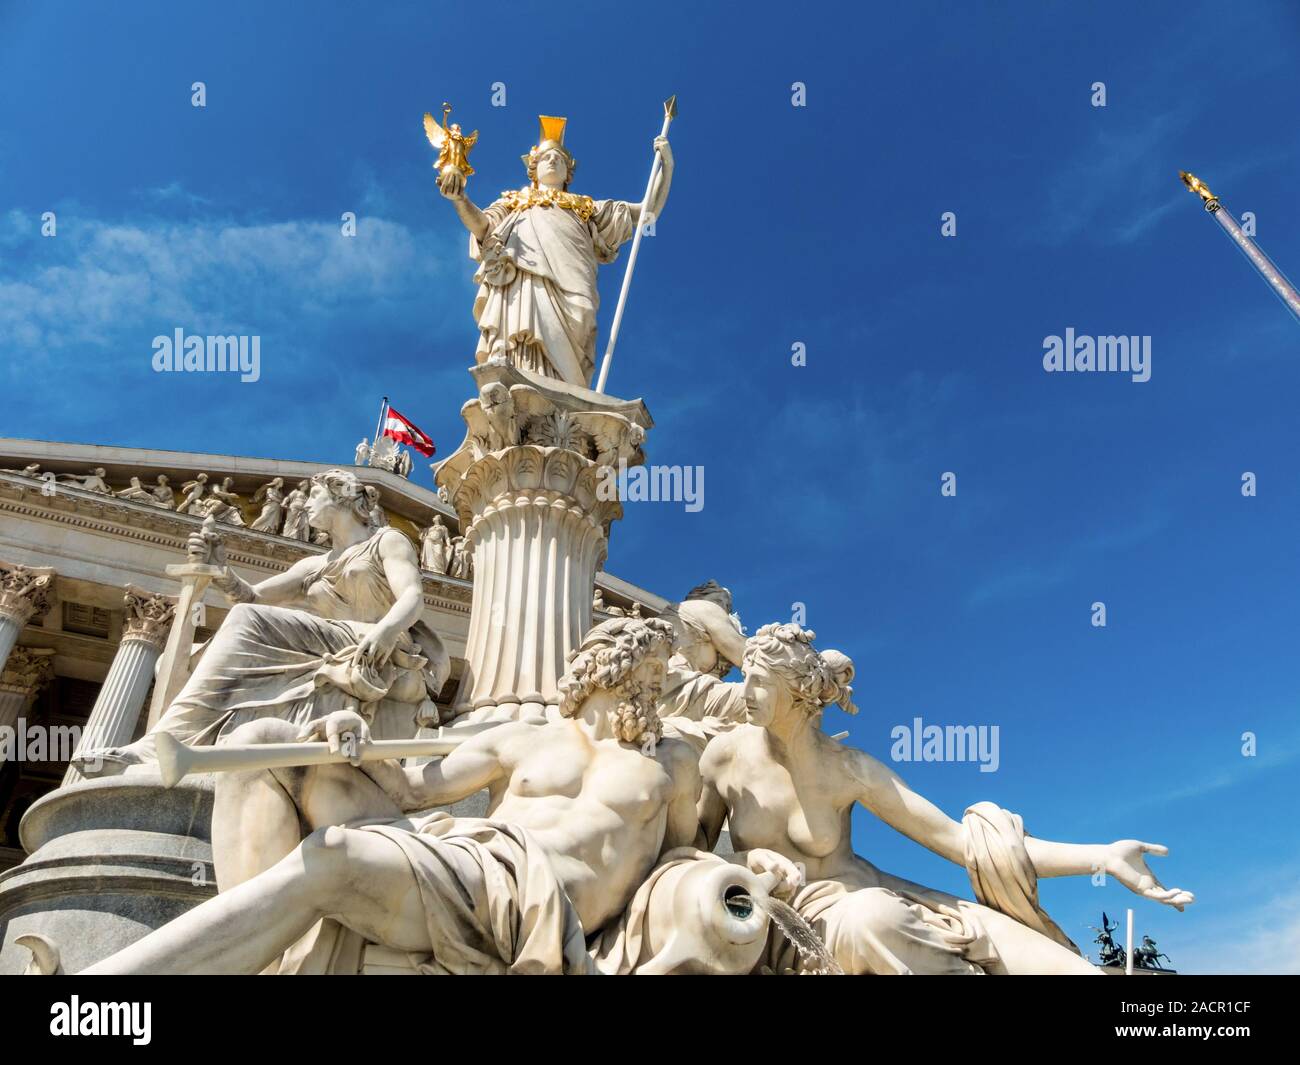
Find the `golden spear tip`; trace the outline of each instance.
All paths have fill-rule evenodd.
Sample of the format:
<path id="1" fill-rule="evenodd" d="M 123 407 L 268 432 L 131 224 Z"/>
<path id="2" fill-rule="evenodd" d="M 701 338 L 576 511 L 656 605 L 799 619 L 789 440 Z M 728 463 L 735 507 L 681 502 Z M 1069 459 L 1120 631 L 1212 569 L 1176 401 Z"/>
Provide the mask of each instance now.
<path id="1" fill-rule="evenodd" d="M 1200 196 L 1205 201 L 1209 201 L 1215 198 L 1209 187 L 1194 175 L 1189 172 L 1179 170 L 1179 176 L 1188 189 Z"/>
<path id="2" fill-rule="evenodd" d="M 665 115 L 669 118 L 674 120 L 677 115 L 676 96 L 674 93 L 664 104 Z"/>

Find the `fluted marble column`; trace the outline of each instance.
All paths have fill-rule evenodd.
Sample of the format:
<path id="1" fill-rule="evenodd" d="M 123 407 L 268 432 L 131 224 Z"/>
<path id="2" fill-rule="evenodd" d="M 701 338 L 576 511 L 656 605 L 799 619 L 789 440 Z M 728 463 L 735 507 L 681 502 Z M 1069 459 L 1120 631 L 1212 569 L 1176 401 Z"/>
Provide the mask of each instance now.
<path id="1" fill-rule="evenodd" d="M 473 589 L 466 659 L 452 713 L 482 719 L 539 717 L 559 701 L 558 681 L 564 676 L 568 656 L 591 627 L 594 577 L 607 555 L 609 526 L 623 514 L 615 479 L 609 475 L 619 462 L 634 465 L 645 460 L 639 447 L 651 422 L 643 405 L 525 376 L 512 369 L 486 364 L 471 371 L 480 387 L 480 397 L 461 408 L 469 430 L 465 444 L 437 468 L 435 479 L 457 510 L 461 531 L 472 554 Z"/>
<path id="2" fill-rule="evenodd" d="M 0 569 L 0 670 L 4 667 L 22 629 L 34 618 L 38 618 L 49 609 L 49 595 L 54 579 L 54 570 L 46 568 L 31 568 L 19 565 L 7 565 Z"/>
<path id="3" fill-rule="evenodd" d="M 126 620 L 121 641 L 82 734 L 79 750 L 122 745 L 130 742 L 139 720 L 147 693 L 154 678 L 154 668 L 164 648 L 175 609 L 175 602 L 164 596 L 151 594 L 128 587 L 124 597 Z M 85 778 L 71 765 L 63 781 L 64 787 Z"/>
<path id="4" fill-rule="evenodd" d="M 544 706 L 558 702 L 557 682 L 564 673 L 566 657 L 590 627 L 593 579 L 607 552 L 606 527 L 622 511 L 618 501 L 600 501 L 596 493 L 596 465 L 567 450 L 523 445 L 484 458 L 470 471 L 457 495 L 473 515 L 464 532 L 473 554 L 474 585 L 464 674 L 456 705 L 473 710 L 496 707 L 509 716 L 540 714 Z"/>

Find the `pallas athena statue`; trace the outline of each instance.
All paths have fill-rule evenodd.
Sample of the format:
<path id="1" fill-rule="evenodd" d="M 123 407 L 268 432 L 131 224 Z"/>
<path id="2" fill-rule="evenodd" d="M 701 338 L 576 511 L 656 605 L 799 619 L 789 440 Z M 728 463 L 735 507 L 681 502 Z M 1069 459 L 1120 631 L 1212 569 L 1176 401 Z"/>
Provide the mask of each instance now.
<path id="1" fill-rule="evenodd" d="M 541 116 L 538 142 L 523 158 L 529 184 L 505 192 L 484 209 L 477 206 L 466 194 L 465 149 L 448 151 L 460 131 L 456 125 L 445 131 L 426 117 L 426 132 L 441 149 L 439 187 L 470 234 L 469 255 L 480 264 L 474 278 L 479 287 L 472 311 L 479 330 L 477 361 L 500 355 L 516 367 L 586 388 L 594 371 L 598 305 L 597 266 L 614 262 L 620 246 L 631 238 L 642 219 L 643 204 L 611 199 L 599 200 L 569 190 L 578 164 L 564 143 L 566 118 Z M 644 210 L 657 219 L 667 199 L 675 165 L 667 136 L 658 136 L 653 144 L 661 162 Z"/>

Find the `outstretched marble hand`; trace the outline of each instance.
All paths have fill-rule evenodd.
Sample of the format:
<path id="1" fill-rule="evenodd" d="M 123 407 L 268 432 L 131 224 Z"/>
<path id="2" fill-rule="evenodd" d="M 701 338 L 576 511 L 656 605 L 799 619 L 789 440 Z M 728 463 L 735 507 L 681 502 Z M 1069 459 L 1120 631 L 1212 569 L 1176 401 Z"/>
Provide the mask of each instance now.
<path id="1" fill-rule="evenodd" d="M 1149 868 L 1145 858 L 1146 853 L 1165 857 L 1169 849 L 1163 845 L 1128 839 L 1111 843 L 1106 849 L 1106 871 L 1135 893 L 1147 898 L 1172 906 L 1181 912 L 1187 904 L 1194 902 L 1194 896 L 1191 892 L 1178 888 L 1165 888 Z"/>

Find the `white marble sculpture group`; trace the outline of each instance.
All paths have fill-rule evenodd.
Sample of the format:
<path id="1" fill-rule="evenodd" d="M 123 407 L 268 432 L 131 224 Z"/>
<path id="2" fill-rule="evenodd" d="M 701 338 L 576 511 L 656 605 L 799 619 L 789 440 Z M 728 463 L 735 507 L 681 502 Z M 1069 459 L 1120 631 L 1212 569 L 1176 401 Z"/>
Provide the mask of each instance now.
<path id="1" fill-rule="evenodd" d="M 795 623 L 768 623 L 746 637 L 726 589 L 708 581 L 655 618 L 606 606 L 593 585 L 622 505 L 596 491 L 603 469 L 640 463 L 650 419 L 643 404 L 592 392 L 596 263 L 611 261 L 638 221 L 641 206 L 569 194 L 574 165 L 553 118 L 526 161 L 532 184 L 480 211 L 464 196 L 465 170 L 444 164 L 438 183 L 471 233 L 471 254 L 481 262 L 475 312 L 481 332 L 464 444 L 434 469 L 440 493 L 457 510 L 460 537 L 437 516 L 416 545 L 375 516 L 376 499 L 353 471 L 331 470 L 285 493 L 280 478 L 260 490 L 254 529 L 328 538 L 329 548 L 252 587 L 230 569 L 213 522 L 189 538 L 188 555 L 235 604 L 154 729 L 131 746 L 81 754 L 85 770 L 149 774 L 177 741 L 192 753 L 228 748 L 217 778 L 211 837 L 220 893 L 86 971 L 107 973 L 356 972 L 371 945 L 399 952 L 421 973 L 1096 973 L 1038 903 L 1040 878 L 1105 873 L 1140 895 L 1181 909 L 1193 896 L 1160 886 L 1145 861 L 1165 848 L 1133 840 L 1086 846 L 1029 836 L 1019 815 L 982 802 L 954 821 L 878 760 L 827 735 L 821 717 L 835 704 L 852 713 L 853 662 Z M 884 873 L 851 848 L 850 820 L 856 805 L 969 873 L 973 902 Z M 422 623 L 421 570 L 472 579 L 473 597 L 464 669 L 451 705 L 438 703 L 452 664 L 439 638 Z M 232 502 L 203 478 L 185 486 L 178 511 L 221 520 Z M 420 728 L 448 753 L 408 761 L 368 756 Z M 660 137 L 663 179 L 651 195 L 657 217 L 672 178 L 672 152 Z M 57 944 L 28 936 L 38 970 L 58 968 Z M 455 816 L 445 808 L 487 789 L 486 816 Z M 712 853 L 725 825 L 735 854 Z M 272 743 L 288 755 L 259 759 Z M 137 483 L 130 491 L 170 503 Z"/>

